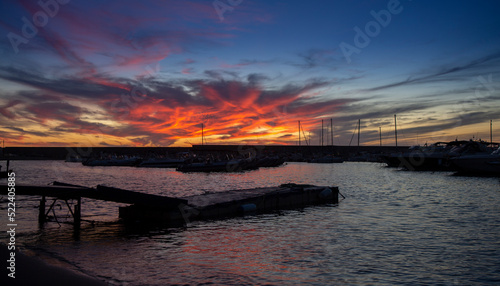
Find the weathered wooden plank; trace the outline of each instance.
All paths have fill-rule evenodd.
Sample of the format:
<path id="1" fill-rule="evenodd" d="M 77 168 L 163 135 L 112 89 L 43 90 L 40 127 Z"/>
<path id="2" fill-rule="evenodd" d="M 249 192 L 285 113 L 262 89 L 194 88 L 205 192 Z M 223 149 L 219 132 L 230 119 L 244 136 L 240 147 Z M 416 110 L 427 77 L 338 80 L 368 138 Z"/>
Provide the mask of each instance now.
<path id="1" fill-rule="evenodd" d="M 102 186 L 97 186 L 97 188 L 89 188 L 76 186 L 67 184 L 59 185 L 36 186 L 30 185 L 17 185 L 16 183 L 15 190 L 16 195 L 23 195 L 40 196 L 53 197 L 61 199 L 70 199 L 87 198 L 115 202 L 122 203 L 143 205 L 155 207 L 164 207 L 169 208 L 176 207 L 180 204 L 187 204 L 187 200 L 183 199 L 167 197 L 120 189 Z M 8 186 L 4 185 L 0 187 L 0 194 L 8 195 Z"/>
<path id="2" fill-rule="evenodd" d="M 92 198 L 102 200 L 133 204 L 138 205 L 151 206 L 151 207 L 176 208 L 180 204 L 186 204 L 189 202 L 185 199 L 168 197 L 144 193 L 136 191 L 132 191 L 98 185 L 96 189 L 92 194 Z"/>
<path id="3" fill-rule="evenodd" d="M 52 185 L 42 186 L 24 185 L 16 184 L 14 188 L 15 188 L 15 195 L 41 196 L 56 197 L 64 199 L 76 199 L 80 197 L 84 197 L 88 192 L 87 188 L 68 186 L 54 186 Z M 9 187 L 3 184 L 0 188 L 0 194 L 7 195 Z"/>

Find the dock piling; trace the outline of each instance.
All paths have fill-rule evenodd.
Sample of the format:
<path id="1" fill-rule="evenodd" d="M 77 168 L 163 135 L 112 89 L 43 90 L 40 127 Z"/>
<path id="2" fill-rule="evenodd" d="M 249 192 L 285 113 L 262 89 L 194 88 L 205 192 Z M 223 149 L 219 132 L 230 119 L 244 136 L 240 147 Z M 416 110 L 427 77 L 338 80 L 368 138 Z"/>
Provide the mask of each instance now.
<path id="1" fill-rule="evenodd" d="M 38 218 L 39 224 L 44 224 L 46 222 L 45 207 L 46 199 L 43 195 L 40 201 L 39 212 L 39 216 Z"/>
<path id="2" fill-rule="evenodd" d="M 74 215 L 73 213 L 74 219 L 74 223 L 75 227 L 80 227 L 81 219 L 81 197 L 77 198 L 77 203 L 74 207 Z"/>

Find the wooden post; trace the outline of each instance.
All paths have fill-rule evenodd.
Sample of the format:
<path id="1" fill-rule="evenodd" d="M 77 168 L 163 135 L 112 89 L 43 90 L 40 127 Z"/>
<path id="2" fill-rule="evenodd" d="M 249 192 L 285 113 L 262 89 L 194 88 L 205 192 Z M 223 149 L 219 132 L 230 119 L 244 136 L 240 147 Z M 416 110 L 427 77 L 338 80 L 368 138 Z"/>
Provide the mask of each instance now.
<path id="1" fill-rule="evenodd" d="M 77 203 L 74 207 L 74 226 L 79 228 L 80 227 L 81 219 L 81 197 L 78 197 L 77 202 Z"/>
<path id="2" fill-rule="evenodd" d="M 38 218 L 39 224 L 42 224 L 46 222 L 45 206 L 45 202 L 46 202 L 45 196 L 42 196 L 42 197 L 40 201 L 39 212 L 39 216 Z"/>

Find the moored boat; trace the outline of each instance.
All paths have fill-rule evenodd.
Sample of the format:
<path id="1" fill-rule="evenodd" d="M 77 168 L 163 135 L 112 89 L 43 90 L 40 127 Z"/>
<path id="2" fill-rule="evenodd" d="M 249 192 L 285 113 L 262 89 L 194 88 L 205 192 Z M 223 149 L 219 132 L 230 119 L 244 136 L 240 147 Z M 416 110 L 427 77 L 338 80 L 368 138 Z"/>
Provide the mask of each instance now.
<path id="1" fill-rule="evenodd" d="M 313 159 L 308 162 L 311 163 L 343 163 L 344 161 L 341 157 L 337 157 L 332 155 L 322 157 Z"/>
<path id="2" fill-rule="evenodd" d="M 68 155 L 66 159 L 65 158 L 65 162 L 78 163 L 83 162 L 83 158 L 79 155 Z"/>
<path id="3" fill-rule="evenodd" d="M 258 159 L 256 163 L 259 168 L 262 167 L 277 167 L 283 165 L 285 162 L 286 161 L 282 158 L 278 156 L 273 156 L 275 157 L 266 157 Z"/>
<path id="4" fill-rule="evenodd" d="M 143 160 L 138 166 L 138 167 L 159 168 L 176 168 L 184 164 L 185 160 L 183 159 L 163 158 L 149 158 L 151 159 Z"/>
<path id="5" fill-rule="evenodd" d="M 486 176 L 500 176 L 500 148 L 490 154 L 486 154 L 466 155 L 461 156 L 451 159 L 452 166 L 457 170 L 459 174 L 485 175 Z"/>
<path id="6" fill-rule="evenodd" d="M 397 167 L 409 170 L 424 171 L 428 170 L 435 171 L 450 171 L 450 159 L 456 157 L 467 154 L 489 154 L 492 150 L 487 147 L 488 143 L 482 141 L 464 140 L 454 140 L 456 141 L 444 142 L 438 142 L 430 145 L 418 146 L 412 146 L 406 152 L 394 153 L 387 155 L 382 155 L 381 158 L 389 167 Z"/>
<path id="7" fill-rule="evenodd" d="M 141 158 L 135 156 L 131 157 L 125 156 L 120 158 L 114 156 L 110 158 L 90 158 L 86 160 L 82 161 L 82 164 L 86 166 L 136 166 L 141 162 Z"/>
<path id="8" fill-rule="evenodd" d="M 248 170 L 247 166 L 250 163 L 243 160 L 238 160 L 235 159 L 227 161 L 207 162 L 195 162 L 181 165 L 175 170 L 182 172 L 228 172 Z"/>

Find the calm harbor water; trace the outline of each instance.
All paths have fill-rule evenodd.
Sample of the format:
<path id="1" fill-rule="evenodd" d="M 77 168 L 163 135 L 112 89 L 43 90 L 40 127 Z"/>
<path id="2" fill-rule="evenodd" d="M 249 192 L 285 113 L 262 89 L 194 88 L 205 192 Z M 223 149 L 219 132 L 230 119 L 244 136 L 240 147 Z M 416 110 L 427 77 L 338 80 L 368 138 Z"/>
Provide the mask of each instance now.
<path id="1" fill-rule="evenodd" d="M 80 164 L 57 161 L 15 161 L 10 164 L 16 172 L 18 184 L 47 184 L 54 180 L 88 186 L 105 185 L 177 197 L 202 193 L 263 186 L 273 186 L 289 182 L 339 186 L 340 192 L 347 197 L 337 205 L 328 205 L 218 221 L 189 223 L 186 228 L 125 227 L 117 221 L 117 204 L 85 200 L 81 209 L 85 219 L 98 221 L 84 224 L 80 233 L 74 233 L 71 225 L 49 223 L 41 230 L 36 223 L 38 200 L 17 196 L 18 244 L 66 267 L 72 268 L 115 285 L 197 285 L 202 284 L 225 285 L 428 285 L 498 285 L 500 281 L 500 182 L 498 178 L 459 177 L 445 172 L 410 172 L 387 168 L 376 163 L 309 164 L 305 163 L 290 163 L 283 167 L 266 169 L 234 174 L 183 174 L 171 169 L 142 169 L 130 167 L 85 167 Z M 64 204 L 55 207 L 61 221 L 68 213 Z M 1 240 L 6 241 L 5 218 L 2 214 Z M 6 214 L 6 202 L 2 201 L 0 211 Z"/>

